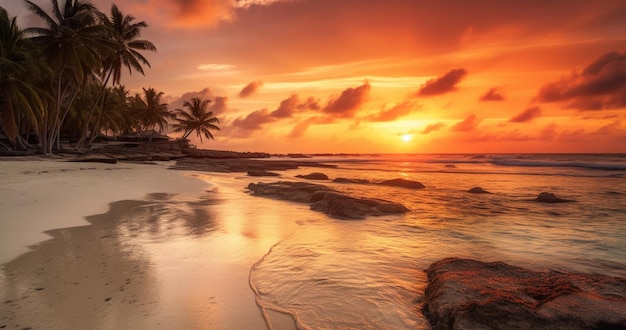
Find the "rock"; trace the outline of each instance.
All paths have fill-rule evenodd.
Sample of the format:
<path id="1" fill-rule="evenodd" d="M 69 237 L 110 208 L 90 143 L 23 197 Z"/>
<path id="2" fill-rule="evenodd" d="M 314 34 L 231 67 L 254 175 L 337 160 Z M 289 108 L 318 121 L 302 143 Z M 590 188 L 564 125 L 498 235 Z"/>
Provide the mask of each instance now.
<path id="1" fill-rule="evenodd" d="M 384 200 L 367 198 L 357 198 L 343 194 L 323 185 L 301 182 L 275 182 L 271 183 L 250 183 L 247 188 L 256 196 L 262 196 L 285 200 L 311 204 L 311 209 L 317 211 L 323 212 L 333 217 L 341 219 L 363 219 L 369 216 L 379 216 L 389 214 L 395 214 L 409 212 L 407 208 L 400 204 Z"/>
<path id="2" fill-rule="evenodd" d="M 306 175 L 298 175 L 295 177 L 311 180 L 327 180 L 329 179 L 328 176 L 322 173 L 316 172 Z"/>
<path id="3" fill-rule="evenodd" d="M 270 197 L 283 200 L 287 200 L 305 203 L 310 203 L 314 194 L 319 191 L 333 191 L 332 189 L 322 185 L 300 182 L 287 182 L 281 181 L 281 182 L 249 184 L 248 188 L 254 195 Z"/>
<path id="4" fill-rule="evenodd" d="M 364 219 L 367 215 L 378 216 L 389 214 L 405 213 L 409 211 L 407 208 L 400 204 L 395 203 L 383 200 L 366 198 L 356 198 L 335 192 L 317 192 L 312 199 L 313 204 L 311 206 L 312 210 L 320 211 L 328 214 L 333 217 L 343 219 Z"/>
<path id="5" fill-rule="evenodd" d="M 399 178 L 397 179 L 387 180 L 380 183 L 380 184 L 390 186 L 407 188 L 412 189 L 420 189 L 425 188 L 425 186 L 419 182 L 415 181 Z"/>
<path id="6" fill-rule="evenodd" d="M 571 202 L 571 200 L 562 199 L 558 197 L 555 194 L 551 193 L 543 192 L 538 195 L 538 196 L 535 200 L 535 201 L 543 203 L 558 203 Z"/>
<path id="7" fill-rule="evenodd" d="M 483 189 L 484 188 L 478 187 L 474 187 L 468 190 L 469 193 L 484 194 L 490 194 L 490 192 Z"/>
<path id="8" fill-rule="evenodd" d="M 333 182 L 338 183 L 349 183 L 364 184 L 368 184 L 369 182 L 369 180 L 363 179 L 357 179 L 339 178 L 335 178 L 333 181 Z"/>
<path id="9" fill-rule="evenodd" d="M 428 279 L 422 311 L 434 329 L 624 329 L 626 324 L 626 279 L 605 276 L 556 272 L 537 272 L 499 262 L 487 263 L 469 259 L 447 258 L 434 263 L 425 271 Z"/>
<path id="10" fill-rule="evenodd" d="M 246 172 L 248 176 L 259 177 L 270 177 L 279 176 L 280 174 L 263 170 L 250 170 Z"/>

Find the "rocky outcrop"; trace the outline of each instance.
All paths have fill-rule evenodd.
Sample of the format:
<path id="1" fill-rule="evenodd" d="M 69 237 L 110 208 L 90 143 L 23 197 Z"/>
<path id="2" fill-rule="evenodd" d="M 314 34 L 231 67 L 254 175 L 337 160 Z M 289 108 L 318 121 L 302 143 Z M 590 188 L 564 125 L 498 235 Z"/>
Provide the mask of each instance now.
<path id="1" fill-rule="evenodd" d="M 626 279 L 597 275 L 576 274 L 557 272 L 537 272 L 499 262 L 488 263 L 467 259 L 449 258 L 433 263 L 426 271 L 428 281 L 423 308 L 423 312 L 434 329 L 626 329 Z"/>
<path id="2" fill-rule="evenodd" d="M 363 219 L 369 216 L 379 216 L 389 214 L 405 213 L 409 211 L 407 208 L 400 204 L 378 199 L 362 198 L 356 198 L 342 194 L 330 191 L 324 191 L 322 192 L 317 192 L 313 197 L 311 208 L 313 210 L 320 211 L 336 218 L 345 219 Z"/>
<path id="3" fill-rule="evenodd" d="M 250 170 L 246 172 L 248 176 L 257 177 L 273 177 L 278 176 L 281 174 L 262 170 Z"/>
<path id="4" fill-rule="evenodd" d="M 329 180 L 328 176 L 322 173 L 316 172 L 305 175 L 296 175 L 297 178 L 301 178 L 309 180 Z"/>
<path id="5" fill-rule="evenodd" d="M 553 193 L 541 192 L 535 200 L 536 202 L 547 203 L 557 203 L 572 202 L 572 200 L 563 199 L 558 197 L 554 194 Z"/>
<path id="6" fill-rule="evenodd" d="M 338 183 L 347 183 L 364 184 L 368 184 L 369 182 L 369 180 L 363 179 L 358 179 L 340 178 L 335 178 L 333 181 L 333 182 Z"/>
<path id="7" fill-rule="evenodd" d="M 369 216 L 378 216 L 392 214 L 404 213 L 410 211 L 401 204 L 383 200 L 367 198 L 357 198 L 343 194 L 323 185 L 301 182 L 275 182 L 273 183 L 253 183 L 249 184 L 248 188 L 255 196 L 264 196 L 279 199 L 311 204 L 311 209 L 317 211 L 323 212 L 333 217 L 341 219 L 363 219 Z"/>
<path id="8" fill-rule="evenodd" d="M 323 185 L 314 184 L 303 182 L 292 182 L 280 181 L 282 182 L 264 183 L 261 182 L 257 183 L 250 183 L 247 188 L 256 196 L 261 196 L 304 203 L 311 203 L 313 195 L 317 192 L 324 191 L 334 191 L 334 190 Z"/>
<path id="9" fill-rule="evenodd" d="M 280 171 L 292 169 L 297 169 L 301 166 L 315 168 L 333 168 L 337 166 L 314 162 L 307 162 L 292 160 L 274 160 L 252 159 L 246 159 L 242 158 L 235 161 L 231 159 L 194 158 L 179 159 L 173 168 L 180 170 L 193 170 L 211 172 L 220 172 L 224 173 L 237 172 L 245 173 L 249 171 Z"/>
<path id="10" fill-rule="evenodd" d="M 415 181 L 399 178 L 397 179 L 387 180 L 379 183 L 382 185 L 386 185 L 388 186 L 401 187 L 411 189 L 421 189 L 426 187 L 421 183 L 416 181 Z"/>
<path id="11" fill-rule="evenodd" d="M 488 191 L 487 191 L 480 187 L 474 187 L 468 190 L 469 193 L 482 194 L 492 194 Z"/>

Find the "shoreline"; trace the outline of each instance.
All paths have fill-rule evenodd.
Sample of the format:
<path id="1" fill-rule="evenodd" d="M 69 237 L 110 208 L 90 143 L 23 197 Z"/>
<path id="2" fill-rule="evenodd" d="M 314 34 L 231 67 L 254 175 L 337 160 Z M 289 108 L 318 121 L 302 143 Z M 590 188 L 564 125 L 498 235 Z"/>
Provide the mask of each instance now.
<path id="1" fill-rule="evenodd" d="M 104 164 L 71 163 L 54 161 L 26 161 L 22 162 L 0 162 L 0 179 L 8 183 L 2 194 L 2 214 L 21 219 L 31 218 L 38 226 L 16 229 L 2 221 L 3 258 L 10 260 L 0 262 L 0 327 L 61 329 L 66 328 L 203 328 L 215 326 L 229 328 L 268 328 L 266 321 L 282 329 L 296 328 L 292 316 L 271 312 L 269 320 L 264 320 L 249 283 L 251 266 L 269 251 L 269 247 L 288 235 L 297 225 L 286 226 L 282 223 L 268 223 L 273 232 L 284 232 L 278 236 L 264 237 L 253 234 L 246 224 L 235 224 L 227 218 L 235 205 L 229 204 L 228 195 L 242 192 L 213 182 L 221 180 L 196 171 L 171 171 L 168 164 L 149 165 L 132 163 Z M 14 237 L 8 242 L 9 234 L 25 229 L 38 234 L 27 238 L 40 240 L 15 249 L 26 238 Z M 220 227 L 220 222 L 229 223 L 227 231 Z M 94 200 L 82 200 L 95 191 Z M 231 226 L 241 226 L 237 232 L 232 232 Z M 254 223 L 254 218 L 249 216 L 242 219 Z"/>

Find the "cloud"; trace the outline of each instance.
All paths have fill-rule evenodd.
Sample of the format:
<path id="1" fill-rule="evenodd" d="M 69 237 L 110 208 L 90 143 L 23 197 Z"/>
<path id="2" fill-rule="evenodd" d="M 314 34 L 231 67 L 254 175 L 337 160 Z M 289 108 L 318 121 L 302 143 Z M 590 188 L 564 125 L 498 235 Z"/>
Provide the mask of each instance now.
<path id="1" fill-rule="evenodd" d="M 232 125 L 245 130 L 259 130 L 263 128 L 262 125 L 266 123 L 275 121 L 275 118 L 271 116 L 269 111 L 266 109 L 260 109 L 262 110 L 257 110 L 250 113 L 244 117 L 239 117 L 235 119 L 232 123 Z"/>
<path id="2" fill-rule="evenodd" d="M 481 96 L 479 100 L 482 101 L 503 101 L 504 97 L 499 89 L 500 88 L 495 87 L 490 89 L 485 93 L 485 94 Z"/>
<path id="3" fill-rule="evenodd" d="M 294 126 L 288 136 L 288 137 L 293 138 L 298 138 L 304 135 L 304 133 L 308 130 L 309 126 L 313 124 L 318 122 L 320 119 L 319 117 L 310 117 L 303 121 L 302 121 Z"/>
<path id="4" fill-rule="evenodd" d="M 466 75 L 467 71 L 463 69 L 453 69 L 444 75 L 440 77 L 432 79 L 426 82 L 420 89 L 417 93 L 417 96 L 431 96 L 435 95 L 444 94 L 456 90 L 456 84 L 460 82 Z"/>
<path id="5" fill-rule="evenodd" d="M 199 70 L 208 71 L 224 71 L 229 70 L 235 68 L 235 66 L 234 65 L 226 64 L 218 64 L 213 63 L 209 64 L 201 64 L 197 67 Z"/>
<path id="6" fill-rule="evenodd" d="M 536 98 L 540 102 L 567 102 L 566 107 L 583 111 L 586 110 L 593 110 L 612 109 L 626 107 L 626 52 L 610 52 L 603 55 L 580 72 L 574 72 L 570 76 L 564 77 L 557 81 L 546 84 L 541 87 Z"/>
<path id="7" fill-rule="evenodd" d="M 227 108 L 227 104 L 228 98 L 221 96 L 215 96 L 208 87 L 198 91 L 194 91 L 185 93 L 179 97 L 171 97 L 166 98 L 167 103 L 170 110 L 179 109 L 183 109 L 184 102 L 196 97 L 203 99 L 207 99 L 212 100 L 207 109 L 213 112 L 215 116 L 221 115 L 226 112 Z"/>
<path id="8" fill-rule="evenodd" d="M 620 132 L 621 121 L 615 121 L 611 123 L 603 126 L 598 129 L 591 134 L 600 135 L 612 135 Z"/>
<path id="9" fill-rule="evenodd" d="M 445 127 L 445 126 L 443 123 L 439 122 L 438 123 L 432 124 L 427 125 L 421 133 L 422 134 L 428 134 L 432 132 L 437 131 Z"/>
<path id="10" fill-rule="evenodd" d="M 288 98 L 282 101 L 278 108 L 270 114 L 274 117 L 281 118 L 285 118 L 292 117 L 294 113 L 298 110 L 319 110 L 320 108 L 318 101 L 311 97 L 309 97 L 305 102 L 300 102 L 298 95 L 294 94 Z"/>
<path id="11" fill-rule="evenodd" d="M 373 115 L 366 117 L 366 120 L 374 122 L 386 122 L 396 120 L 396 119 L 409 114 L 415 109 L 419 107 L 415 102 L 409 101 L 403 101 L 405 102 L 399 103 L 388 109 L 384 109 L 377 113 Z"/>
<path id="12" fill-rule="evenodd" d="M 230 0 L 144 0 L 142 1 L 130 1 L 128 4 L 130 11 L 151 17 L 150 20 L 161 22 L 171 28 L 182 28 L 189 29 L 201 27 L 211 27 L 215 26 L 222 21 L 232 21 L 235 17 L 235 10 L 234 3 Z"/>
<path id="13" fill-rule="evenodd" d="M 328 103 L 322 110 L 325 113 L 338 118 L 351 118 L 365 101 L 371 89 L 369 82 L 365 81 L 361 86 L 354 88 L 349 88 L 343 91 L 339 97 L 335 99 L 331 99 Z"/>
<path id="14" fill-rule="evenodd" d="M 536 118 L 540 116 L 542 112 L 540 108 L 538 107 L 532 107 L 523 111 L 517 115 L 509 119 L 509 122 L 518 123 L 524 123 L 531 122 Z"/>
<path id="15" fill-rule="evenodd" d="M 250 96 L 256 92 L 263 84 L 263 82 L 261 81 L 255 81 L 251 82 L 242 89 L 239 93 L 239 97 L 241 98 L 245 98 Z"/>
<path id="16" fill-rule="evenodd" d="M 459 122 L 452 127 L 451 128 L 452 131 L 471 131 L 475 129 L 477 125 L 481 122 L 481 119 L 479 119 L 474 115 L 473 114 L 468 116 L 463 120 Z"/>

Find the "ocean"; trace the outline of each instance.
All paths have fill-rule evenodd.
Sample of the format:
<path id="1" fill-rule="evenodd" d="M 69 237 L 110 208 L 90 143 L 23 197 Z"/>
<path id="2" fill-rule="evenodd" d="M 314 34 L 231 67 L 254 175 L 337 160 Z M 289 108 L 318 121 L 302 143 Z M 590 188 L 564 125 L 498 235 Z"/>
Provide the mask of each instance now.
<path id="1" fill-rule="evenodd" d="M 415 190 L 371 184 L 323 183 L 356 197 L 374 197 L 402 203 L 411 210 L 407 214 L 368 218 L 364 220 L 340 220 L 309 210 L 285 216 L 283 221 L 297 224 L 296 229 L 287 237 L 277 242 L 251 269 L 250 281 L 262 309 L 291 314 L 300 328 L 315 329 L 429 329 L 428 323 L 420 312 L 426 280 L 423 270 L 436 260 L 448 257 L 472 258 L 484 261 L 500 261 L 535 270 L 589 273 L 626 277 L 626 154 L 490 155 L 448 155 L 403 155 L 319 156 L 309 160 L 338 166 L 326 169 L 303 168 L 282 172 L 280 178 L 263 179 L 233 176 L 244 188 L 249 182 L 285 180 L 296 180 L 295 175 L 320 171 L 333 178 L 367 179 L 371 182 L 400 178 L 418 181 L 425 185 L 425 189 Z M 549 192 L 573 202 L 553 204 L 539 203 L 533 200 L 542 192 Z M 263 197 L 255 197 L 257 213 L 270 212 L 276 216 L 276 208 L 264 209 Z M 471 194 L 468 189 L 479 186 L 492 194 Z M 285 209 L 302 208 L 301 203 L 281 202 Z"/>

